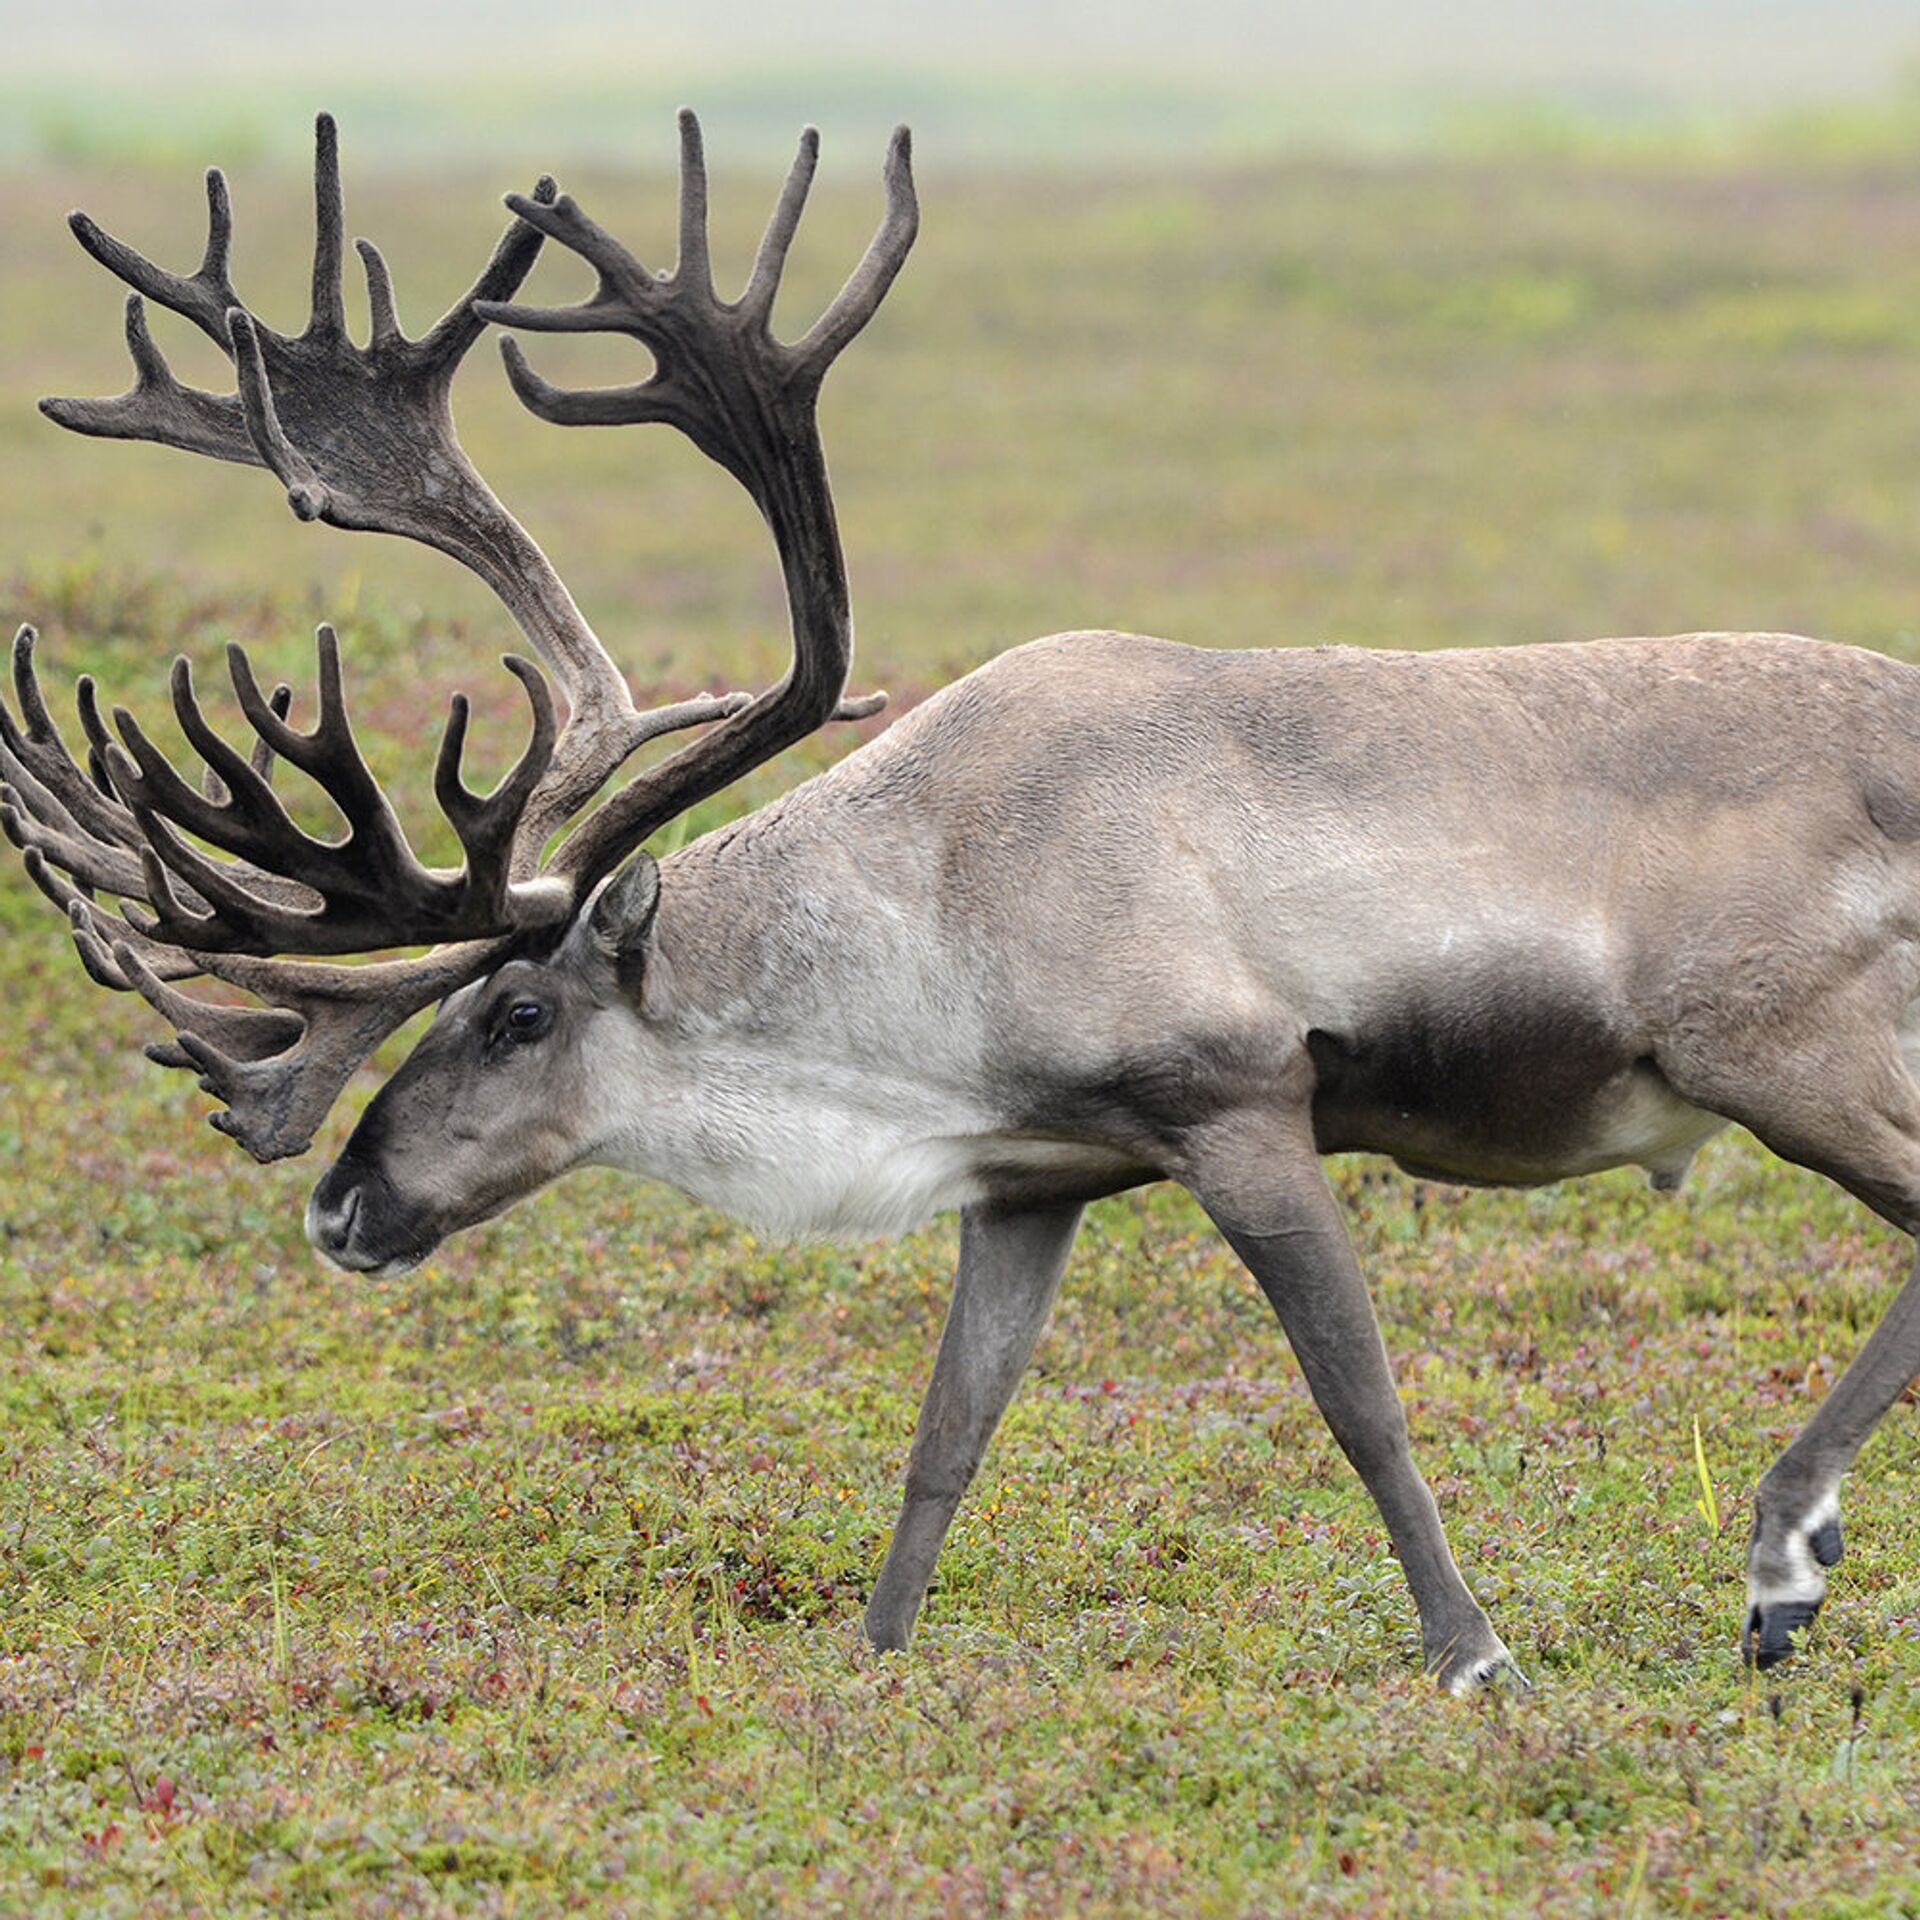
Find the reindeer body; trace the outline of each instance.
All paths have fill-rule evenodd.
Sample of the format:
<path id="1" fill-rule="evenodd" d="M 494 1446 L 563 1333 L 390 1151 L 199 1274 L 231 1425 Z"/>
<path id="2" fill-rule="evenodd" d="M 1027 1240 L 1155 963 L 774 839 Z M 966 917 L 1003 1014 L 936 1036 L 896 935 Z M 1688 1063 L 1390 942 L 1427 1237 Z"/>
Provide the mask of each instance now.
<path id="1" fill-rule="evenodd" d="M 1378 1151 L 1442 1180 L 1526 1185 L 1631 1163 L 1674 1186 L 1700 1143 L 1724 1125 L 1725 1053 L 1794 1030 L 1871 956 L 1889 1017 L 1901 1022 L 1920 982 L 1920 688 L 1910 670 L 1878 656 L 1780 635 L 1716 635 L 1421 655 L 1334 649 L 1225 655 L 1119 634 L 1064 634 L 1011 652 L 936 695 L 837 767 L 666 861 L 637 1034 L 600 1045 L 606 1136 L 586 1156 L 663 1179 L 761 1229 L 790 1235 L 899 1233 L 943 1209 L 991 1199 L 1090 1197 L 1179 1170 L 1182 1133 L 1224 1111 L 1309 1097 L 1319 1149 Z M 1757 952 L 1742 916 L 1784 893 L 1801 903 L 1802 923 Z"/>

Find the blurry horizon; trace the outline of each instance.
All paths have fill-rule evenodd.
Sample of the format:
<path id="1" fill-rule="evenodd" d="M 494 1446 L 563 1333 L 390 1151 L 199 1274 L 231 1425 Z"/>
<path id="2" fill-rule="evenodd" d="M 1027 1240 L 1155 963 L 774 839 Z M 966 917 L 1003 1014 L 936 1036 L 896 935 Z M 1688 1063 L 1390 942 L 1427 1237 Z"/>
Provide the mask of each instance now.
<path id="1" fill-rule="evenodd" d="M 783 0 L 711 0 L 697 8 L 638 8 L 624 0 L 559 0 L 536 17 L 512 0 L 463 0 L 456 11 L 434 0 L 333 0 L 322 10 L 263 7 L 255 0 L 79 0 L 7 22 L 10 72 L 75 77 L 124 64 L 128 73 L 297 66 L 309 72 L 364 74 L 370 59 L 446 58 L 463 71 L 583 71 L 609 60 L 691 71 L 747 65 L 857 65 L 908 70 L 1015 64 L 1055 71 L 1403 87 L 1479 81 L 1497 89 L 1617 90 L 1704 104 L 1801 99 L 1876 90 L 1920 45 L 1920 21 L 1902 0 L 1687 0 L 1570 0 L 1547 9 L 1534 0 L 1459 0 L 1442 11 L 1421 0 L 1349 0 L 1337 8 L 1247 0 L 1197 0 L 1176 10 L 1135 0 L 973 0 L 964 8 L 909 8 L 893 0 L 840 0 L 799 13 Z"/>
<path id="2" fill-rule="evenodd" d="M 1275 7 L 1266 0 L 1201 0 L 1180 9 L 1084 0 L 980 0 L 961 10 L 850 0 L 800 15 L 777 0 L 719 0 L 697 9 L 648 9 L 588 0 L 547 8 L 535 26 L 508 0 L 470 0 L 456 11 L 421 0 L 340 0 L 317 12 L 221 1 L 80 0 L 10 18 L 0 94 L 0 161 L 296 157 L 310 110 L 324 104 L 355 120 L 355 143 L 387 160 L 446 163 L 476 156 L 661 163 L 660 116 L 684 99 L 701 108 L 732 161 L 758 166 L 810 119 L 835 139 L 867 142 L 896 119 L 912 121 L 927 156 L 945 164 L 1228 162 L 1309 148 L 1329 152 L 1588 139 L 1728 141 L 1785 126 L 1819 144 L 1843 115 L 1847 138 L 1907 151 L 1920 124 L 1920 22 L 1909 5 L 1863 0 L 1839 9 L 1810 0 L 1620 0 L 1542 7 L 1533 0 L 1465 0 L 1442 11 L 1413 0 L 1357 0 L 1338 8 Z"/>

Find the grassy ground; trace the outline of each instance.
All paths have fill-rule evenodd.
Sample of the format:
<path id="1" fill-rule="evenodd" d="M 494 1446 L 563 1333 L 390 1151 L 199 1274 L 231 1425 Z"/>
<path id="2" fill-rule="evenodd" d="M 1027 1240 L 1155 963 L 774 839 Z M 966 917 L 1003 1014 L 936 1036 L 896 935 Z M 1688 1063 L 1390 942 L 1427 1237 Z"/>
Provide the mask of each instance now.
<path id="1" fill-rule="evenodd" d="M 1455 1704 L 1422 1683 L 1404 1585 L 1256 1293 L 1179 1195 L 1157 1192 L 1095 1209 L 1037 1366 L 957 1527 L 913 1655 L 863 1654 L 853 1627 L 881 1551 L 954 1250 L 947 1224 L 892 1248 L 777 1250 L 636 1184 L 578 1179 L 391 1284 L 321 1273 L 297 1233 L 309 1165 L 256 1170 L 201 1126 L 193 1093 L 138 1060 L 145 1017 L 91 989 L 12 870 L 0 877 L 0 1075 L 0 1912 L 444 1913 L 1887 1913 L 1920 1909 L 1920 1424 L 1902 1404 L 1866 1454 L 1833 1600 L 1792 1678 L 1756 1682 L 1734 1660 L 1746 1490 L 1854 1350 L 1901 1273 L 1905 1249 L 1822 1184 L 1727 1139 L 1677 1200 L 1618 1176 L 1525 1196 L 1459 1195 L 1352 1161 L 1337 1168 L 1455 1548 L 1537 1686 L 1527 1697 Z M 1920 194 L 1870 173 L 1698 175 L 1541 164 L 1306 168 L 1194 180 L 930 183 L 927 239 L 885 320 L 837 379 L 830 428 L 861 612 L 865 678 L 914 690 L 1047 627 L 1110 621 L 1223 644 L 1334 638 L 1432 644 L 1700 626 L 1803 626 L 1911 656 L 1920 579 L 1911 424 L 1920 417 Z M 22 395 L 116 386 L 114 295 L 57 230 L 66 203 L 189 258 L 191 181 L 30 175 L 8 183 L 0 367 L 0 613 L 43 619 L 54 668 L 90 666 L 151 705 L 164 655 L 238 634 L 292 668 L 316 613 L 344 615 L 367 714 L 401 784 L 442 692 L 495 648 L 499 621 L 435 561 L 288 525 L 260 475 L 60 438 L 21 410 Z M 749 518 L 695 459 L 653 435 L 565 435 L 521 420 L 482 365 L 461 392 L 471 445 L 554 551 L 640 682 L 669 688 L 766 669 L 777 615 Z M 451 294 L 486 241 L 483 183 L 361 182 L 360 214 L 411 289 Z M 299 279 L 296 190 L 242 183 L 243 281 L 284 319 Z M 829 195 L 792 310 L 824 288 L 871 206 Z M 590 203 L 636 235 L 662 216 L 659 183 L 603 180 Z M 765 194 L 725 196 L 738 242 Z"/>

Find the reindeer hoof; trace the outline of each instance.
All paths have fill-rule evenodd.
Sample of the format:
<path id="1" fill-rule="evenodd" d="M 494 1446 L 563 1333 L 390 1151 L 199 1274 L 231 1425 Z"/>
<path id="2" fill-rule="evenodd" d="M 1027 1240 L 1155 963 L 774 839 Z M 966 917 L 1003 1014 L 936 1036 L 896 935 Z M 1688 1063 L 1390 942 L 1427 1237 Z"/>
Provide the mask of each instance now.
<path id="1" fill-rule="evenodd" d="M 1794 1636 L 1811 1624 L 1824 1599 L 1827 1586 L 1826 1572 L 1842 1560 L 1844 1545 L 1838 1503 L 1832 1488 L 1785 1523 L 1776 1517 L 1781 1507 L 1794 1511 L 1785 1499 L 1777 1502 L 1763 1488 L 1757 1499 L 1753 1536 L 1749 1548 L 1748 1609 L 1742 1634 L 1742 1653 L 1749 1665 L 1764 1671 L 1787 1659 L 1794 1651 Z"/>
<path id="2" fill-rule="evenodd" d="M 1478 1663 L 1473 1671 L 1461 1682 L 1454 1684 L 1452 1690 L 1458 1695 L 1481 1693 L 1523 1694 L 1531 1691 L 1532 1683 L 1509 1654 L 1504 1652 L 1491 1662 Z"/>
<path id="3" fill-rule="evenodd" d="M 1820 1601 L 1783 1600 L 1750 1608 L 1743 1637 L 1743 1653 L 1747 1663 L 1762 1671 L 1778 1665 L 1794 1652 L 1793 1635 L 1811 1624 L 1819 1609 Z"/>

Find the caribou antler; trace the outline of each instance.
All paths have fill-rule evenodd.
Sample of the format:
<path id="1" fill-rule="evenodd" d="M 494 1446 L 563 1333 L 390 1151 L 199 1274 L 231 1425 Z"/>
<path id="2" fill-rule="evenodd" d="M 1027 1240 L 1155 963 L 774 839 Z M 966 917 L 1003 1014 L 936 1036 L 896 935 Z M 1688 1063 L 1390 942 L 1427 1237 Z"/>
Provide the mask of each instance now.
<path id="1" fill-rule="evenodd" d="M 85 762 L 60 738 L 35 674 L 30 627 L 13 647 L 17 720 L 0 699 L 0 826 L 24 851 L 30 876 L 66 914 L 83 963 L 100 985 L 141 994 L 176 1027 L 177 1040 L 147 1049 L 161 1064 L 190 1068 L 230 1109 L 212 1119 L 261 1160 L 302 1152 L 354 1069 L 407 1018 L 529 943 L 551 942 L 596 882 L 659 826 L 830 719 L 875 713 L 885 696 L 842 700 L 852 644 L 847 586 L 814 411 L 826 367 L 876 310 L 913 239 L 916 216 L 904 129 L 889 149 L 886 218 L 860 267 L 814 329 L 791 347 L 773 340 L 768 317 L 815 165 L 817 137 L 808 130 L 739 303 L 720 302 L 708 272 L 705 171 L 697 122 L 682 114 L 681 259 L 672 275 L 653 275 L 543 179 L 531 197 L 509 196 L 516 218 L 469 296 L 417 341 L 401 333 L 385 262 L 362 240 L 372 328 L 364 349 L 347 338 L 341 285 L 342 207 L 333 121 L 318 122 L 312 317 L 299 336 L 277 334 L 240 306 L 227 274 L 231 216 L 223 177 L 208 174 L 209 242 L 193 274 L 167 272 L 75 214 L 80 243 L 133 288 L 126 325 L 136 384 L 115 400 L 43 400 L 48 417 L 81 433 L 147 439 L 272 470 L 299 518 L 403 534 L 453 555 L 490 584 L 559 680 L 570 710 L 563 730 L 539 669 L 508 657 L 531 705 L 531 739 L 494 792 L 475 796 L 460 777 L 468 708 L 457 694 L 436 761 L 435 793 L 465 856 L 452 872 L 422 865 L 353 739 L 333 631 L 320 629 L 318 719 L 309 733 L 291 726 L 286 688 L 264 697 L 242 649 L 228 650 L 233 689 L 255 739 L 244 753 L 212 728 L 183 658 L 172 673 L 174 717 L 207 771 L 196 787 L 124 708 L 108 731 L 88 678 L 77 689 Z M 610 394 L 566 394 L 542 381 L 506 341 L 508 375 L 530 408 L 560 422 L 670 421 L 744 484 L 772 528 L 789 595 L 795 659 L 783 681 L 761 696 L 711 695 L 644 712 L 539 549 L 480 480 L 455 439 L 448 398 L 453 372 L 488 320 L 540 330 L 614 327 L 648 343 L 659 365 L 650 382 Z M 238 390 L 223 396 L 181 386 L 146 331 L 149 297 L 192 320 L 233 358 Z M 580 251 L 600 272 L 600 290 L 583 308 L 550 310 L 507 305 L 547 234 Z M 716 721 L 716 730 L 635 779 L 545 860 L 542 850 L 640 746 L 664 733 Z M 321 840 L 296 826 L 271 784 L 276 762 L 287 762 L 330 796 L 348 825 L 343 840 Z M 203 974 L 256 997 L 259 1007 L 207 1002 L 176 986 Z M 310 958 L 432 944 L 430 955 L 348 966 Z M 97 893 L 128 903 L 109 916 Z"/>
<path id="2" fill-rule="evenodd" d="M 524 222 L 579 253 L 599 276 L 595 293 L 581 305 L 549 310 L 482 298 L 474 306 L 481 318 L 528 331 L 617 331 L 642 341 L 655 357 L 655 372 L 637 386 L 584 392 L 559 389 L 535 374 L 514 340 L 502 341 L 502 353 L 515 391 L 532 412 L 561 425 L 607 425 L 662 421 L 676 426 L 744 485 L 773 531 L 788 595 L 795 653 L 787 675 L 718 728 L 631 782 L 569 840 L 554 864 L 587 889 L 661 825 L 834 718 L 859 718 L 880 710 L 884 694 L 842 705 L 852 646 L 848 588 L 817 419 L 817 395 L 831 363 L 877 311 L 918 233 L 908 129 L 895 129 L 884 170 L 886 213 L 861 262 L 819 322 L 792 346 L 774 339 L 770 322 L 779 281 L 816 170 L 818 134 L 806 128 L 740 301 L 720 301 L 712 283 L 707 230 L 707 181 L 699 121 L 685 109 L 680 115 L 679 259 L 672 273 L 655 275 L 565 196 L 546 201 L 510 194 L 506 203 Z"/>
<path id="3" fill-rule="evenodd" d="M 532 267 L 544 240 L 537 228 L 515 219 L 468 293 L 418 339 L 401 331 L 389 268 L 370 241 L 356 240 L 367 285 L 371 332 L 364 348 L 347 335 L 343 284 L 344 211 L 334 119 L 322 113 L 316 121 L 315 238 L 310 316 L 302 333 L 287 336 L 264 324 L 240 303 L 227 271 L 233 216 L 221 171 L 208 172 L 209 233 L 203 261 L 191 276 L 168 272 L 76 212 L 69 222 L 83 248 L 130 286 L 126 333 L 137 377 L 128 393 L 109 400 L 43 399 L 48 418 L 86 435 L 150 440 L 270 469 L 281 482 L 295 516 L 345 528 L 395 533 L 435 547 L 474 571 L 496 594 L 560 683 L 571 713 L 548 788 L 531 811 L 520 866 L 528 867 L 575 797 L 590 794 L 662 726 L 634 706 L 628 684 L 539 547 L 487 487 L 456 440 L 449 398 L 454 375 L 485 327 L 477 306 L 513 295 Z M 208 394 L 178 383 L 147 331 L 144 304 L 149 298 L 189 319 L 218 344 L 236 366 L 236 393 Z M 543 176 L 526 204 L 547 205 L 558 190 Z M 718 716 L 733 706 L 717 705 L 678 725 Z"/>
<path id="4" fill-rule="evenodd" d="M 207 723 L 184 660 L 175 662 L 175 716 L 209 771 L 208 792 L 186 783 L 126 710 L 116 710 L 119 742 L 102 726 L 89 681 L 82 680 L 79 705 L 90 769 L 84 773 L 52 721 L 33 666 L 34 630 L 24 626 L 14 640 L 13 679 L 22 721 L 0 704 L 0 828 L 23 850 L 29 877 L 66 914 L 81 961 L 97 984 L 140 994 L 176 1028 L 177 1041 L 147 1048 L 159 1064 L 196 1070 L 203 1088 L 229 1104 L 212 1122 L 264 1161 L 303 1151 L 356 1067 L 411 1015 L 488 970 L 522 937 L 566 920 L 574 889 L 560 880 L 511 881 L 507 870 L 517 827 L 553 752 L 555 721 L 546 681 L 524 661 L 509 660 L 533 707 L 533 734 L 518 764 L 488 796 L 471 794 L 459 775 L 467 702 L 456 694 L 436 766 L 435 791 L 467 857 L 457 873 L 441 873 L 418 862 L 351 735 L 332 629 L 319 630 L 319 721 L 310 733 L 288 725 L 289 690 L 263 697 L 243 649 L 228 650 L 235 693 L 258 738 L 244 756 Z M 350 831 L 340 843 L 317 840 L 294 824 L 270 784 L 276 758 L 305 772 L 340 807 Z M 353 953 L 424 942 L 460 941 L 423 958 L 351 967 L 285 959 L 284 954 Z M 257 1007 L 212 1003 L 180 992 L 174 983 L 209 974 L 268 1003 Z M 110 917 L 91 895 L 99 890 L 139 904 Z M 199 849 L 187 834 L 245 858 L 219 861 Z"/>

